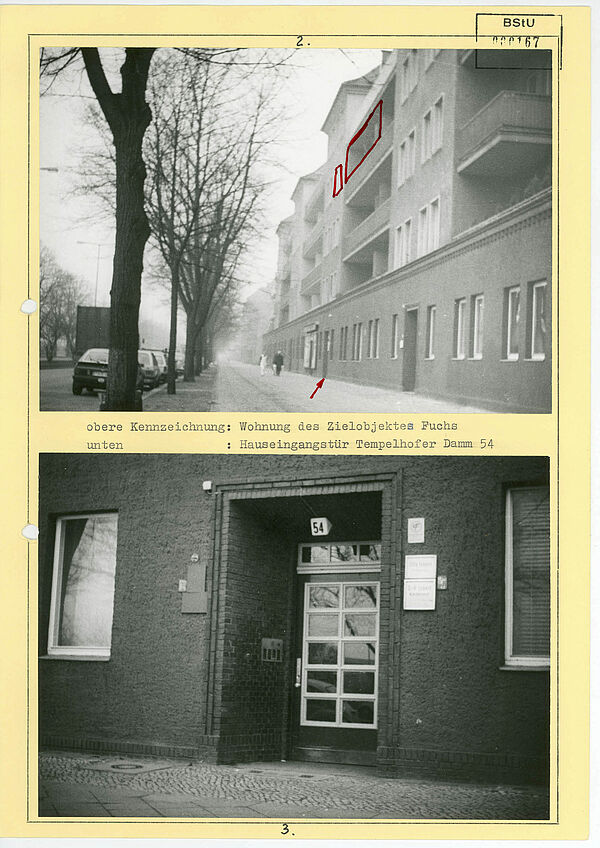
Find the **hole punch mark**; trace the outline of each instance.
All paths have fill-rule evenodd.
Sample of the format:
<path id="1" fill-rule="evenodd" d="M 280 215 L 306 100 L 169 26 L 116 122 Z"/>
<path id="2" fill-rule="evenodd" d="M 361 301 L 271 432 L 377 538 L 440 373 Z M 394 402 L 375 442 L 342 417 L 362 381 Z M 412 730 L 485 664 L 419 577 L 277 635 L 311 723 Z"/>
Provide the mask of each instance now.
<path id="1" fill-rule="evenodd" d="M 37 540 L 39 534 L 39 530 L 37 526 L 33 524 L 27 524 L 22 530 L 22 535 L 28 540 L 33 541 Z"/>
<path id="2" fill-rule="evenodd" d="M 33 314 L 37 309 L 37 302 L 32 299 L 26 299 L 22 304 L 20 308 L 23 313 L 29 315 Z"/>

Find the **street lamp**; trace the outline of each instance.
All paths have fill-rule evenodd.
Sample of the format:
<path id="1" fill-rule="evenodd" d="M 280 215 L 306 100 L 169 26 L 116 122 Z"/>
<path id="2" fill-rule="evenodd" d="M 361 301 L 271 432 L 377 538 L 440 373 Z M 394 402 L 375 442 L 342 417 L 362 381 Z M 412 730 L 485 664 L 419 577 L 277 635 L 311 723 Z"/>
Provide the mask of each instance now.
<path id="1" fill-rule="evenodd" d="M 97 257 L 96 268 L 95 285 L 94 302 L 94 306 L 98 305 L 97 304 L 97 296 L 99 273 L 100 250 L 102 246 L 110 246 L 110 243 L 101 243 L 86 241 L 82 241 L 78 240 L 77 244 L 91 245 L 97 247 Z"/>

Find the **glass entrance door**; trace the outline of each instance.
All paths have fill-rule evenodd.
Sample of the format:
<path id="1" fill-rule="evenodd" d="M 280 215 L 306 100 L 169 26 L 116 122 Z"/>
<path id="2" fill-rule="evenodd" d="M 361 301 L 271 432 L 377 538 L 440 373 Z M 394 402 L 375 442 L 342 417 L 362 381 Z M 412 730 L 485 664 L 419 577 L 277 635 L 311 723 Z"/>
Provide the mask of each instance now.
<path id="1" fill-rule="evenodd" d="M 301 726 L 372 729 L 376 729 L 379 613 L 379 583 L 374 581 L 307 583 L 304 588 L 304 608 L 300 719 Z"/>

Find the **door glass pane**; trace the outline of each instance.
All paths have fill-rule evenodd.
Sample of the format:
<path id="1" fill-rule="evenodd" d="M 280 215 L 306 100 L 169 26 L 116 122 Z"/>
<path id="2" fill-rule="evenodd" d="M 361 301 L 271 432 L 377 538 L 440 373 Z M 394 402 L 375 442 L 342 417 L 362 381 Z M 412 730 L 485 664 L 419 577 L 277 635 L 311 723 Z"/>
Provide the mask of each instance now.
<path id="1" fill-rule="evenodd" d="M 378 545 L 360 545 L 359 548 L 361 561 L 380 561 L 381 545 L 377 544 Z M 397 328 L 397 316 L 394 316 L 395 320 L 394 327 Z M 395 343 L 393 348 L 395 352 Z"/>
<path id="2" fill-rule="evenodd" d="M 335 723 L 336 719 L 336 707 L 337 699 L 306 699 L 306 720 L 311 721 L 328 722 Z"/>
<path id="3" fill-rule="evenodd" d="M 360 585 L 352 586 L 352 585 L 345 588 L 344 606 L 347 608 L 360 607 L 376 608 L 377 604 L 377 590 L 375 585 Z"/>
<path id="4" fill-rule="evenodd" d="M 376 648 L 374 643 L 364 642 L 348 642 L 344 644 L 344 654 L 343 659 L 345 665 L 375 665 Z"/>
<path id="5" fill-rule="evenodd" d="M 365 724 L 372 725 L 374 722 L 374 701 L 356 701 L 344 700 L 342 703 L 342 722 L 350 724 Z"/>
<path id="6" fill-rule="evenodd" d="M 346 614 L 344 617 L 345 621 L 344 632 L 346 636 L 376 636 L 376 618 L 375 614 L 358 614 Z"/>
<path id="7" fill-rule="evenodd" d="M 374 694 L 375 676 L 373 672 L 353 671 L 352 672 L 346 671 L 343 678 L 344 681 L 343 688 L 344 693 L 355 694 Z"/>
<path id="8" fill-rule="evenodd" d="M 339 597 L 340 593 L 338 585 L 330 585 L 326 586 L 320 585 L 315 586 L 310 586 L 309 591 L 309 606 L 312 608 L 330 608 L 339 606 Z"/>
<path id="9" fill-rule="evenodd" d="M 304 546 L 302 549 L 302 563 L 325 563 L 329 562 L 329 545 L 315 545 L 313 546 Z"/>
<path id="10" fill-rule="evenodd" d="M 331 560 L 337 562 L 342 561 L 344 562 L 357 560 L 358 546 L 356 545 L 331 545 Z"/>
<path id="11" fill-rule="evenodd" d="M 337 671 L 325 671 L 309 670 L 307 673 L 307 692 L 336 693 L 337 689 Z M 353 694 L 357 690 L 349 690 Z"/>
<path id="12" fill-rule="evenodd" d="M 312 665 L 333 665 L 337 664 L 337 655 L 338 647 L 337 642 L 312 642 L 308 644 L 308 663 Z"/>
<path id="13" fill-rule="evenodd" d="M 308 636 L 337 636 L 339 631 L 339 613 L 311 613 L 308 617 Z"/>

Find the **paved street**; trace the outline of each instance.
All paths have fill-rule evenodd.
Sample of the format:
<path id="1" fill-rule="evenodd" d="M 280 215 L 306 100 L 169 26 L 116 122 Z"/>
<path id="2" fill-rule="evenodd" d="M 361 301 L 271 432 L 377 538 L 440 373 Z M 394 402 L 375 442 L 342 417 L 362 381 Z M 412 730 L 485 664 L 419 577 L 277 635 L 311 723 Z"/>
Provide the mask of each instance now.
<path id="1" fill-rule="evenodd" d="M 547 791 L 541 787 L 519 787 L 383 777 L 372 768 L 301 763 L 254 763 L 237 766 L 219 766 L 182 761 L 59 752 L 49 752 L 40 754 L 40 816 L 198 818 L 274 818 L 283 821 L 306 818 L 431 819 L 544 819 L 548 818 Z"/>
<path id="2" fill-rule="evenodd" d="M 73 366 L 66 368 L 44 369 L 40 370 L 40 410 L 45 411 L 61 411 L 65 410 L 82 411 L 93 411 L 99 409 L 99 396 L 85 391 L 79 397 L 72 394 L 72 384 Z"/>

